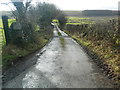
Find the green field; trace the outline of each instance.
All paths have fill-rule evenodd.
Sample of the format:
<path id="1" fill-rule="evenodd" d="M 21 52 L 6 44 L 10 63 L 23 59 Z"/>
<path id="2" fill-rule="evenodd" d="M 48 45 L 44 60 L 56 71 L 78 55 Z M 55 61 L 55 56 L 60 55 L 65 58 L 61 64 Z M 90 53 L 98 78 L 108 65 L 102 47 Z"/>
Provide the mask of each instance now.
<path id="1" fill-rule="evenodd" d="M 2 19 L 0 19 L 0 47 L 5 44 L 5 39 L 3 27 Z M 9 28 L 12 23 L 13 22 L 17 21 L 14 19 L 8 19 L 8 22 Z"/>
<path id="2" fill-rule="evenodd" d="M 66 24 L 81 25 L 82 24 L 94 24 L 96 22 L 90 18 L 80 17 L 67 17 L 67 23 Z"/>
<path id="3" fill-rule="evenodd" d="M 78 25 L 83 24 L 95 24 L 97 22 L 98 23 L 99 21 L 99 23 L 103 22 L 107 22 L 108 20 L 117 19 L 117 17 L 115 16 L 111 16 L 105 17 L 107 16 L 99 17 L 72 17 L 68 16 L 66 17 L 67 19 L 67 23 L 65 24 L 74 24 L 75 25 L 80 24 Z"/>

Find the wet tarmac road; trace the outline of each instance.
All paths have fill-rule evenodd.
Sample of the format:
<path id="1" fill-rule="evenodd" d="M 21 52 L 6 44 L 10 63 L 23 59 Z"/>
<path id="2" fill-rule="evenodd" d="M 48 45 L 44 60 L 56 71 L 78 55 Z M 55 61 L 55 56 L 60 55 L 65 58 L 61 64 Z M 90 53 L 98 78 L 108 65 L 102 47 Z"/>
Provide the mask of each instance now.
<path id="1" fill-rule="evenodd" d="M 43 51 L 44 51 L 42 55 L 39 54 L 42 52 L 39 52 L 34 56 L 37 57 L 37 61 L 35 65 L 32 66 L 24 71 L 19 75 L 11 80 L 7 82 L 3 85 L 3 88 L 107 88 L 113 87 L 109 80 L 98 70 L 98 68 L 86 54 L 83 50 L 78 44 L 78 43 L 69 37 L 57 27 L 55 28 L 54 29 L 54 36 L 55 36 L 51 42 L 45 47 L 44 47 Z M 62 36 L 58 36 L 56 28 L 60 33 L 61 31 Z M 62 37 L 62 41 L 61 39 Z"/>

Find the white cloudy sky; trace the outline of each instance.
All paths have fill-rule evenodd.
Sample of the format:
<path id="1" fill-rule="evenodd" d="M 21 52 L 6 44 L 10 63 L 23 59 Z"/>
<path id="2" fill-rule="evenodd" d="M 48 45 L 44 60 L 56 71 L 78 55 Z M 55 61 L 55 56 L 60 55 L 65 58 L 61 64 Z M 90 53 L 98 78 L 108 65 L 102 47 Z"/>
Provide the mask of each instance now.
<path id="1" fill-rule="evenodd" d="M 118 4 L 119 0 L 33 0 L 33 2 L 43 1 L 47 1 L 53 3 L 59 8 L 63 10 L 81 10 L 96 9 L 102 9 L 117 10 L 118 8 Z M 1 4 L 2 3 L 7 3 L 11 1 L 9 0 L 0 0 L 0 7 L 0 11 L 3 10 L 10 10 L 8 6 L 6 5 Z"/>

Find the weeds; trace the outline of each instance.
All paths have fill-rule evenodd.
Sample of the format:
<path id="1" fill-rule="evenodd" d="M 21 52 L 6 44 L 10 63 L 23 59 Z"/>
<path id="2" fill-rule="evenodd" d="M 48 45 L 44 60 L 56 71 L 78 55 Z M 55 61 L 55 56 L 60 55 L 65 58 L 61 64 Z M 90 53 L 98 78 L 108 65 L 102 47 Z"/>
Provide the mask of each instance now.
<path id="1" fill-rule="evenodd" d="M 60 42 L 63 48 L 65 45 L 65 41 L 63 37 L 60 37 Z M 58 35 L 61 36 L 63 35 L 58 31 Z"/>
<path id="2" fill-rule="evenodd" d="M 61 34 L 58 30 L 58 35 L 61 36 Z"/>
<path id="3" fill-rule="evenodd" d="M 60 42 L 63 48 L 65 45 L 65 41 L 63 37 L 60 37 Z"/>

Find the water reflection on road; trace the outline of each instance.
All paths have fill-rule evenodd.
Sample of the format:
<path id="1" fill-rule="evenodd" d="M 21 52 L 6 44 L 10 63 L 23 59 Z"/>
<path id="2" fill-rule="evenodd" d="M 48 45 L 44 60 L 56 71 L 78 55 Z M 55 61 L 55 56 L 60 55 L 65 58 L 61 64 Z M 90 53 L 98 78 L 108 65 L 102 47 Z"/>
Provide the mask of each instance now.
<path id="1" fill-rule="evenodd" d="M 54 30 L 54 36 L 55 36 L 51 42 L 45 47 L 43 48 L 44 52 L 41 56 L 39 53 L 35 55 L 38 56 L 36 64 L 32 66 L 28 69 L 26 70 L 18 76 L 6 83 L 3 87 L 8 88 L 93 88 L 108 87 L 112 87 L 111 83 L 109 83 L 108 79 L 101 74 L 96 68 L 97 68 L 93 63 L 88 57 L 81 47 L 77 44 L 74 40 L 67 36 L 67 34 L 63 32 L 57 27 L 55 27 Z M 60 37 L 58 36 L 56 28 L 62 34 L 64 41 L 65 45 L 64 46 L 64 50 L 63 47 L 61 45 L 60 41 Z"/>

